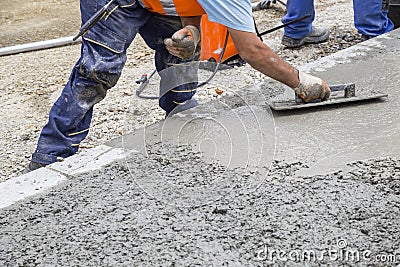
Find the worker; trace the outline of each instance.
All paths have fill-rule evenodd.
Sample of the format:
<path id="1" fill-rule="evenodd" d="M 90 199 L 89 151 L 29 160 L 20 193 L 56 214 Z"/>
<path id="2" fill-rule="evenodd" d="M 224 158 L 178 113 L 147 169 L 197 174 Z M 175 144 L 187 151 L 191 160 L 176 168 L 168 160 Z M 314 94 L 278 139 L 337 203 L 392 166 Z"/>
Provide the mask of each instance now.
<path id="1" fill-rule="evenodd" d="M 388 18 L 388 10 L 382 9 L 382 0 L 353 0 L 354 16 L 354 23 L 355 27 L 361 35 L 361 40 L 364 41 L 377 36 L 388 32 L 393 30 L 394 26 L 393 22 Z"/>
<path id="2" fill-rule="evenodd" d="M 80 58 L 73 69 L 68 82 L 50 111 L 48 122 L 42 130 L 35 150 L 25 172 L 34 170 L 75 154 L 81 141 L 87 136 L 94 106 L 106 96 L 107 91 L 117 83 L 126 60 L 126 51 L 138 32 L 142 36 L 147 45 L 155 51 L 155 65 L 159 72 L 173 63 L 180 63 L 188 60 L 192 60 L 200 41 L 199 27 L 201 15 L 208 14 L 209 20 L 228 26 L 229 33 L 240 56 L 255 69 L 272 78 L 283 83 L 292 88 L 306 101 L 317 99 L 326 100 L 330 95 L 330 90 L 326 83 L 319 78 L 299 71 L 276 55 L 273 51 L 258 38 L 255 32 L 250 0 L 238 1 L 234 0 L 118 0 L 109 9 L 109 14 L 101 20 L 83 36 Z M 195 83 L 178 87 L 160 97 L 159 105 L 169 114 L 177 107 L 193 101 Z M 82 22 L 85 23 L 106 1 L 80 0 Z"/>
<path id="3" fill-rule="evenodd" d="M 287 0 L 287 14 L 283 17 L 282 22 L 286 23 L 299 18 L 311 14 L 311 17 L 292 24 L 284 28 L 284 34 L 282 38 L 282 44 L 287 47 L 292 48 L 298 48 L 309 43 L 320 43 L 328 40 L 329 36 L 329 29 L 324 27 L 317 28 L 312 25 L 315 15 L 314 4 L 314 0 Z M 388 17 L 388 10 L 382 10 L 382 0 L 353 0 L 354 14 L 354 23 L 356 28 L 361 35 L 362 42 L 371 38 L 390 31 L 393 30 L 394 26 L 392 22 Z"/>
<path id="4" fill-rule="evenodd" d="M 297 48 L 310 43 L 318 43 L 327 41 L 329 37 L 330 33 L 328 28 L 324 27 L 313 27 L 313 23 L 315 16 L 314 4 L 314 0 L 288 0 L 286 5 L 287 11 L 286 15 L 282 18 L 282 22 L 285 24 L 296 19 L 309 15 L 312 15 L 309 17 L 289 25 L 284 28 L 284 34 L 282 38 L 282 44 L 289 48 Z"/>

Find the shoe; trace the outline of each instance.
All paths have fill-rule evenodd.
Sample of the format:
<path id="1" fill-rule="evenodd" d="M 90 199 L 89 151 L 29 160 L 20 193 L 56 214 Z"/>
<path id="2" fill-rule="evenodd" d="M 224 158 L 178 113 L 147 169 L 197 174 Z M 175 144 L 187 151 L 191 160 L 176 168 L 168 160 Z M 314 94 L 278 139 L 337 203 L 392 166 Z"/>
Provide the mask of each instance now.
<path id="1" fill-rule="evenodd" d="M 370 39 L 374 37 L 374 36 L 362 34 L 361 37 L 361 42 L 363 42 Z"/>
<path id="2" fill-rule="evenodd" d="M 26 167 L 22 174 L 25 174 L 38 169 L 46 166 L 46 164 L 44 164 L 33 162 L 31 161 Z"/>
<path id="3" fill-rule="evenodd" d="M 318 43 L 323 42 L 328 40 L 330 33 L 328 28 L 316 28 L 314 27 L 311 33 L 304 37 L 299 39 L 291 38 L 285 35 L 282 38 L 282 44 L 287 47 L 292 48 L 297 48 L 305 44 L 312 43 Z"/>

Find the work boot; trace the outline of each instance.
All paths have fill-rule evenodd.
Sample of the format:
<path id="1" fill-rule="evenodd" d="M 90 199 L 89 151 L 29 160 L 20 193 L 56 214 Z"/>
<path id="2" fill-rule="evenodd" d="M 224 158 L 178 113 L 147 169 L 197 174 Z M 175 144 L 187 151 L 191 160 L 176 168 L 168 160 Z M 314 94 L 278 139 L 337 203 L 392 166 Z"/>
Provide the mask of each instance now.
<path id="1" fill-rule="evenodd" d="M 305 44 L 312 43 L 318 43 L 323 42 L 328 40 L 329 36 L 330 33 L 328 28 L 313 28 L 312 32 L 303 38 L 298 39 L 287 37 L 289 36 L 284 35 L 282 38 L 282 44 L 287 47 L 290 48 L 296 48 L 300 47 Z"/>
<path id="2" fill-rule="evenodd" d="M 38 163 L 31 161 L 26 167 L 24 171 L 23 170 L 23 174 L 25 174 L 35 170 L 46 166 L 45 164 Z"/>

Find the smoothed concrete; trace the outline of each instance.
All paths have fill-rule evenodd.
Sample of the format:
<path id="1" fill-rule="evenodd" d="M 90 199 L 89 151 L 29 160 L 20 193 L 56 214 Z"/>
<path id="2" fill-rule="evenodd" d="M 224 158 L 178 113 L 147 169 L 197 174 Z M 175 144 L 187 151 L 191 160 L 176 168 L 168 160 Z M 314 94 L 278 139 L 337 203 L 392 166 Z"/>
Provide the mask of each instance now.
<path id="1" fill-rule="evenodd" d="M 277 159 L 298 160 L 309 163 L 310 168 L 300 171 L 298 175 L 313 175 L 319 173 L 331 172 L 340 168 L 345 168 L 347 162 L 385 156 L 399 157 L 400 153 L 400 146 L 398 142 L 400 135 L 400 117 L 398 113 L 400 106 L 400 80 L 400 69 L 398 65 L 400 50 L 400 31 L 395 31 L 390 34 L 375 38 L 305 66 L 301 68 L 322 78 L 329 84 L 356 83 L 356 95 L 367 95 L 371 93 L 381 92 L 389 95 L 387 99 L 355 103 L 333 107 L 325 107 L 294 112 L 274 113 L 277 127 Z"/>

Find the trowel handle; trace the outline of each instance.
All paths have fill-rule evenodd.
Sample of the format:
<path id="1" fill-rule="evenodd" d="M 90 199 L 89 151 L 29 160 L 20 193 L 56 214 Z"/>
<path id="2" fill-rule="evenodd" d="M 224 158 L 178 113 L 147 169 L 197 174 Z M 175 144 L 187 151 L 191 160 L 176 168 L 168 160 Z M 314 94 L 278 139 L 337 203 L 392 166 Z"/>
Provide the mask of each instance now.
<path id="1" fill-rule="evenodd" d="M 344 97 L 347 98 L 354 97 L 355 95 L 355 85 L 354 83 L 351 83 L 347 84 L 333 85 L 329 86 L 331 92 L 344 91 Z M 295 102 L 300 104 L 301 103 L 306 103 L 297 95 L 299 94 L 295 93 Z M 315 101 L 311 101 L 311 103 L 318 102 L 320 102 L 320 100 L 313 100 Z"/>
<path id="2" fill-rule="evenodd" d="M 331 92 L 340 91 L 345 91 L 345 97 L 350 97 L 355 96 L 355 85 L 354 83 L 351 83 L 347 84 L 333 85 L 329 86 L 331 91 Z M 349 96 L 346 96 L 347 95 Z"/>

